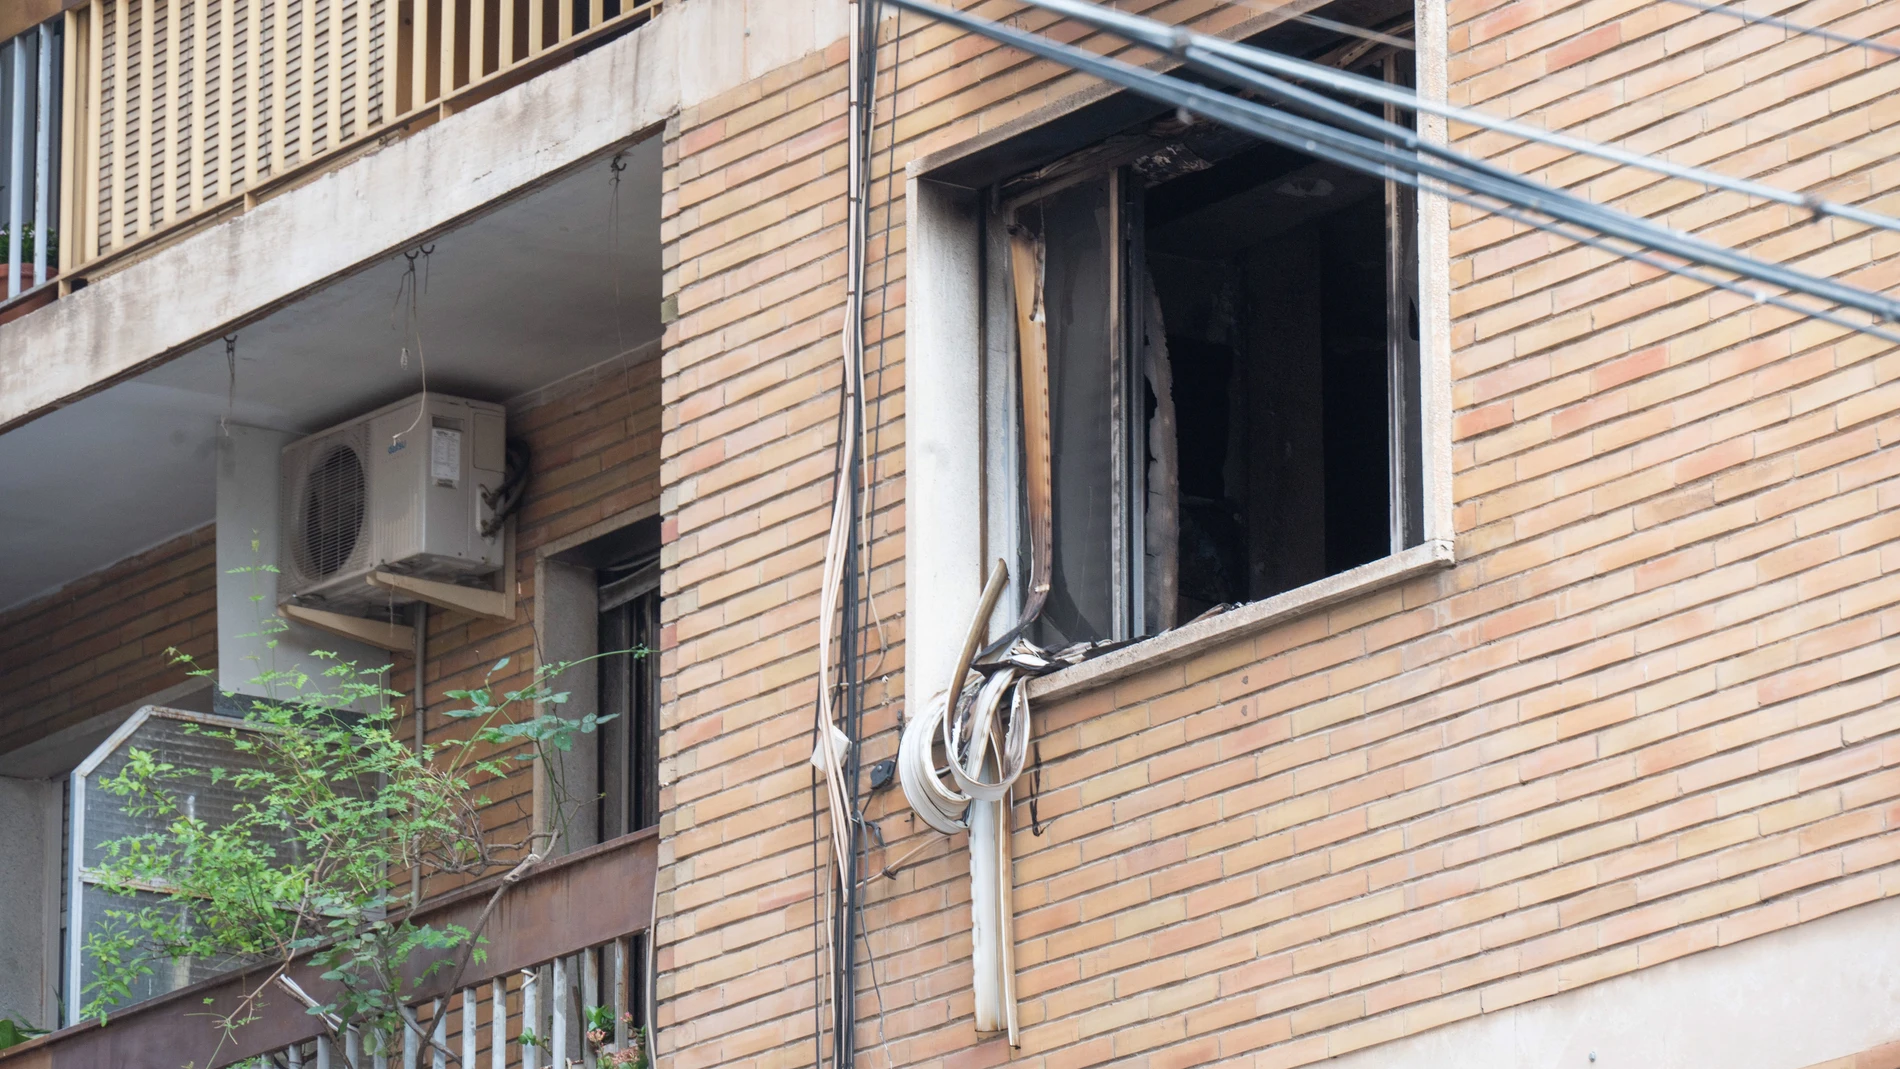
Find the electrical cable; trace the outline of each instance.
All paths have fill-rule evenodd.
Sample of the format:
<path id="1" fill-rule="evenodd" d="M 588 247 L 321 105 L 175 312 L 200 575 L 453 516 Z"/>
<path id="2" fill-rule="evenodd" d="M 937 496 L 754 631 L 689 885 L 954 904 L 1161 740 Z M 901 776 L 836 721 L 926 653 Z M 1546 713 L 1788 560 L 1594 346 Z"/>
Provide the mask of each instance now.
<path id="1" fill-rule="evenodd" d="M 1367 123 L 1391 126 L 1391 140 L 1419 147 L 1411 152 L 1177 78 L 1171 78 L 920 0 L 889 0 L 894 3 L 1097 76 L 1148 97 L 1341 166 L 1434 192 L 1456 187 L 1682 259 L 1865 312 L 1889 322 L 1900 318 L 1900 304 L 1882 295 L 1759 260 L 1552 189 L 1418 138 L 1414 132 L 1356 112 Z M 1154 22 L 1151 27 L 1184 45 L 1178 51 L 1198 66 L 1279 96 L 1294 88 L 1196 49 L 1188 32 Z M 1803 313 L 1827 319 L 1821 310 L 1796 304 Z M 1658 260 L 1667 270 L 1689 275 L 1681 266 Z M 1039 5 L 1066 4 L 1064 0 L 1028 0 Z"/>
<path id="2" fill-rule="evenodd" d="M 415 252 L 402 254 L 407 261 L 407 267 L 399 283 L 398 292 L 391 316 L 393 325 L 395 310 L 401 306 L 405 290 L 408 297 L 408 313 L 400 359 L 401 366 L 406 369 L 408 361 L 408 336 L 413 332 L 421 382 L 420 399 L 415 419 L 402 431 L 392 435 L 392 441 L 399 439 L 413 431 L 421 422 L 428 407 L 428 386 L 422 334 L 422 318 L 416 262 L 420 256 L 423 262 L 420 292 L 426 292 L 429 265 L 435 246 L 419 246 Z"/>
<path id="3" fill-rule="evenodd" d="M 1687 181 L 1888 230 L 1900 231 L 1900 218 L 1692 166 L 1675 163 L 1435 100 L 1408 88 L 1263 49 L 1173 27 L 1072 0 L 1024 0 L 1040 8 L 1120 33 L 1153 50 L 1174 53 L 1185 47 L 1201 49 L 1214 56 L 1287 77 L 1312 82 L 1330 90 L 1409 111 L 1429 113 L 1458 122 Z"/>
<path id="4" fill-rule="evenodd" d="M 508 518 L 518 510 L 524 498 L 530 472 L 530 450 L 525 440 L 510 437 L 505 444 L 505 468 L 503 481 L 494 490 L 480 489 L 481 500 L 490 509 L 490 517 L 480 525 L 479 532 L 482 538 L 492 538 L 499 534 Z"/>
<path id="5" fill-rule="evenodd" d="M 824 773 L 837 880 L 835 902 L 828 889 L 825 920 L 832 981 L 827 988 L 833 1011 L 833 1064 L 848 1069 L 855 1061 L 855 1017 L 856 873 L 862 859 L 862 819 L 858 809 L 862 721 L 861 653 L 859 611 L 864 584 L 862 489 L 864 474 L 864 275 L 868 222 L 870 106 L 875 90 L 877 7 L 874 0 L 851 4 L 846 240 L 847 248 L 846 314 L 843 335 L 843 388 L 841 392 L 833 504 L 820 592 L 819 690 L 813 763 Z M 833 620 L 838 628 L 836 662 L 831 658 Z"/>
<path id="6" fill-rule="evenodd" d="M 1400 142 L 1415 151 L 1433 152 L 1482 174 L 1505 181 L 1521 180 L 1520 176 L 1480 161 L 1466 159 L 1403 127 L 1265 75 L 1249 75 L 1222 63 L 1198 57 L 1193 45 L 1181 51 L 1190 66 L 1276 96 L 1307 111 L 1332 119 L 1343 125 L 1357 126 L 1376 136 Z M 1624 252 L 1639 261 L 1750 297 L 1760 303 L 1769 303 L 1890 340 L 1900 341 L 1900 337 L 1878 328 L 1861 325 L 1827 312 L 1788 302 L 1765 292 L 1750 290 L 1692 268 L 1682 268 L 1648 256 Z M 1594 228 L 1634 242 L 1638 240 L 1616 232 L 1621 221 L 1612 210 L 1580 200 L 1598 220 Z M 1579 241 L 1574 227 L 1541 224 L 1517 212 L 1499 211 L 1512 219 L 1548 229 Z M 1069 7 L 1074 0 L 1028 0 L 1036 4 Z M 1492 211 L 1498 207 L 1459 197 L 1452 198 Z M 1589 239 L 1585 243 L 1604 249 L 1614 248 Z M 1684 260 L 1697 261 L 1684 254 Z"/>
<path id="7" fill-rule="evenodd" d="M 1779 17 L 1755 14 L 1730 6 L 1705 0 L 1668 0 L 1673 3 L 1748 22 L 1776 27 L 1797 34 L 1816 37 L 1894 55 L 1900 56 L 1900 47 L 1869 39 L 1796 23 Z"/>
<path id="8" fill-rule="evenodd" d="M 814 1068 L 823 1064 L 823 1012 L 825 981 L 825 973 L 821 966 L 821 942 L 813 932 L 812 960 L 814 991 L 814 1027 L 813 1038 Z M 812 900 L 815 908 L 822 895 L 821 882 L 819 810 L 818 786 L 814 779 L 811 788 L 812 852 Z"/>
<path id="9" fill-rule="evenodd" d="M 1832 311 L 1794 302 L 1775 294 L 1750 288 L 1690 265 L 1709 262 L 1688 252 L 1673 252 L 1686 262 L 1679 265 L 1642 251 L 1642 237 L 1629 235 L 1627 223 L 1640 221 L 1602 206 L 1537 186 L 1540 190 L 1568 198 L 1583 210 L 1569 215 L 1534 201 L 1531 209 L 1550 216 L 1555 222 L 1539 221 L 1517 209 L 1512 198 L 1500 192 L 1494 181 L 1533 183 L 1493 165 L 1463 157 L 1402 127 L 1264 75 L 1250 75 L 1227 64 L 1206 60 L 1190 45 L 1184 52 L 1189 65 L 1288 100 L 1346 124 L 1359 126 L 1381 137 L 1400 142 L 1417 151 L 1431 151 L 1484 177 L 1462 181 L 1469 188 L 1479 188 L 1490 200 L 1458 192 L 1455 186 L 1435 189 L 1419 178 L 1432 167 L 1415 165 L 1413 173 L 1404 173 L 1408 159 L 1377 143 L 1281 114 L 1288 123 L 1334 146 L 1334 155 L 1310 142 L 1290 145 L 1312 154 L 1463 203 L 1692 280 L 1741 295 L 1756 303 L 1768 304 L 1886 340 L 1900 342 L 1900 333 L 1845 318 Z M 1590 234 L 1591 230 L 1607 233 L 1638 246 L 1634 249 L 1620 248 Z M 1026 0 L 1033 4 L 1070 8 L 1072 0 Z M 1673 235 L 1688 242 L 1696 242 L 1729 257 L 1744 257 L 1686 236 Z M 1368 152 L 1375 157 L 1373 164 L 1355 163 L 1352 154 Z M 1748 278 L 1743 270 L 1728 265 L 1727 269 Z M 1822 279 L 1838 293 L 1842 286 Z M 1873 300 L 1885 299 L 1856 290 Z M 1760 265 L 1780 271 L 1779 265 Z"/>
<path id="10" fill-rule="evenodd" d="M 884 394 L 885 350 L 888 339 L 887 323 L 891 269 L 891 233 L 895 207 L 894 191 L 897 136 L 898 96 L 901 85 L 901 57 L 903 13 L 900 9 L 896 18 L 892 40 L 892 70 L 891 105 L 886 148 L 885 218 L 882 236 L 883 256 L 881 260 L 876 378 L 877 384 L 873 397 L 870 423 L 871 441 L 868 452 L 871 468 L 866 489 L 868 499 L 864 520 L 868 532 L 872 518 L 876 517 L 877 463 L 881 455 L 882 403 Z M 875 590 L 870 587 L 867 574 L 867 604 L 878 639 L 878 659 L 876 665 L 864 674 L 868 677 L 882 672 L 889 646 L 883 620 L 877 609 Z"/>
<path id="11" fill-rule="evenodd" d="M 1660 160 L 1435 101 L 1404 88 L 1343 71 L 1074 0 L 1024 0 L 1034 6 L 1112 31 L 1148 48 L 1182 58 L 1190 68 L 1219 77 L 1236 86 L 1263 91 L 1347 125 L 1356 125 L 1415 151 L 1428 152 L 1452 163 L 1566 197 L 1604 212 L 1613 211 L 1418 136 L 1415 132 L 1262 74 L 1250 76 L 1234 64 L 1320 83 L 1328 88 L 1409 111 L 1420 111 L 1710 186 L 1898 232 L 1900 219 L 1743 179 Z"/>
<path id="12" fill-rule="evenodd" d="M 877 331 L 876 390 L 866 384 L 860 402 L 864 502 L 859 515 L 861 564 L 864 603 L 877 643 L 877 664 L 865 667 L 866 645 L 859 644 L 859 685 L 883 669 L 889 645 L 871 577 L 873 524 L 876 516 L 877 468 L 881 455 L 882 409 L 892 253 L 891 234 L 896 202 L 894 185 L 899 91 L 901 84 L 902 11 L 898 13 L 892 33 L 891 107 L 886 138 L 886 176 Z M 856 875 L 866 860 L 862 850 L 856 859 L 849 893 L 857 908 L 857 920 L 878 1012 L 878 1037 L 886 1064 L 890 1064 L 885 1007 L 876 957 L 864 913 L 863 888 L 867 880 Z M 869 219 L 870 157 L 875 148 L 877 59 L 876 30 L 882 15 L 880 6 L 873 8 L 868 19 L 869 64 L 863 174 L 865 189 L 863 214 L 867 230 Z M 877 826 L 864 821 L 861 811 L 855 811 L 858 773 L 852 773 L 854 828 L 863 827 L 877 834 L 880 851 L 886 848 Z M 854 736 L 861 739 L 861 723 Z"/>

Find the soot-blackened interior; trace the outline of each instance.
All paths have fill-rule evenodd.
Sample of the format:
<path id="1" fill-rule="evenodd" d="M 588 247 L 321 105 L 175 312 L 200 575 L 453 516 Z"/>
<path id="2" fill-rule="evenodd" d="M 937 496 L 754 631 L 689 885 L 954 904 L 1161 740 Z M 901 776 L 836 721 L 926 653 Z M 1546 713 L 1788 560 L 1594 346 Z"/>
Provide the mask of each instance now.
<path id="1" fill-rule="evenodd" d="M 1258 600 L 1386 555 L 1390 547 L 1387 385 L 1387 212 L 1384 182 L 1276 147 L 1261 146 L 1199 171 L 1161 181 L 1144 194 L 1144 261 L 1157 301 L 1165 344 L 1178 476 L 1176 622 L 1186 622 L 1215 604 Z M 1151 374 L 1147 393 L 1149 421 L 1167 418 Z"/>

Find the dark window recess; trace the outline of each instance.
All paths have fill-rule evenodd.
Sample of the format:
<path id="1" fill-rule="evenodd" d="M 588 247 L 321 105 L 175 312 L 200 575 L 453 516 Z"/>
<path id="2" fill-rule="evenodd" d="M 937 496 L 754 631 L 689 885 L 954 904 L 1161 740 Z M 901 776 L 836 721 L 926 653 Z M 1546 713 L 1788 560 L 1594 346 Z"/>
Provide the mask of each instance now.
<path id="1" fill-rule="evenodd" d="M 999 223 L 1037 234 L 1043 242 L 1043 306 L 1049 345 L 1055 553 L 1050 598 L 1033 635 L 1045 645 L 1139 636 L 1184 623 L 1216 606 L 1265 598 L 1388 555 L 1422 540 L 1415 200 L 1400 186 L 1204 124 L 1166 117 L 998 188 Z M 1354 69 L 1410 84 L 1410 56 L 1392 52 L 1365 57 Z"/>
<path id="2" fill-rule="evenodd" d="M 647 656 L 605 655 L 597 663 L 600 714 L 612 718 L 599 727 L 600 839 L 604 841 L 658 823 L 659 684 L 657 652 Z M 598 649 L 602 652 L 658 648 L 660 598 L 658 559 L 646 558 L 598 569 L 600 584 Z"/>

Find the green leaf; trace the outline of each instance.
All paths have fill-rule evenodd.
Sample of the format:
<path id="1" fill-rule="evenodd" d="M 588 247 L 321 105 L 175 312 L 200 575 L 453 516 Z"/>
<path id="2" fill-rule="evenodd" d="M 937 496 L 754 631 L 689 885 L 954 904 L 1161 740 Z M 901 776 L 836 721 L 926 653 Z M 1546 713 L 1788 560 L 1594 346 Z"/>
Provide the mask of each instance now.
<path id="1" fill-rule="evenodd" d="M 48 1034 L 45 1030 L 32 1028 L 16 1022 L 9 1018 L 0 1018 L 0 1049 L 4 1049 L 24 1043 L 37 1036 Z"/>

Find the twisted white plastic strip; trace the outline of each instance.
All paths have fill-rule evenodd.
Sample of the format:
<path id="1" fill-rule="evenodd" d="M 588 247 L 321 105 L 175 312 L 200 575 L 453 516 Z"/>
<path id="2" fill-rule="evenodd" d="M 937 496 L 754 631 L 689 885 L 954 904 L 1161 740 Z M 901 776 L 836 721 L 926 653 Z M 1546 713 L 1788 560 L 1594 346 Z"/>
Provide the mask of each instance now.
<path id="1" fill-rule="evenodd" d="M 1029 712 L 1019 669 L 1007 667 L 990 676 L 981 686 L 965 687 L 953 716 L 948 713 L 946 695 L 939 694 L 921 716 L 909 720 L 900 741 L 897 768 L 901 788 L 914 811 L 931 827 L 948 834 L 967 829 L 967 810 L 972 800 L 996 802 L 1004 799 L 1025 767 L 1029 738 Z M 940 738 L 948 758 L 946 769 L 936 768 L 932 750 Z M 993 751 L 997 760 L 992 766 L 989 760 Z M 985 766 L 996 769 L 992 776 Z"/>
<path id="2" fill-rule="evenodd" d="M 900 740 L 897 768 L 900 785 L 911 807 L 931 827 L 946 834 L 953 834 L 968 827 L 966 815 L 969 798 L 952 784 L 947 784 L 933 767 L 931 750 L 946 713 L 946 694 L 939 693 L 922 714 L 909 719 Z"/>
<path id="3" fill-rule="evenodd" d="M 943 735 L 947 753 L 951 755 L 950 772 L 965 796 L 984 801 L 1001 801 L 1023 769 L 1028 749 L 1028 707 L 1021 687 L 1015 685 L 1020 673 L 1012 667 L 1004 669 L 991 676 L 979 693 L 973 708 L 967 711 L 960 701 L 957 716 L 946 720 Z M 998 775 L 994 780 L 983 779 L 983 769 L 992 744 L 999 746 L 997 755 Z M 1010 714 L 1007 726 L 999 732 L 999 714 L 1005 698 L 1009 700 Z M 961 762 L 954 756 L 964 752 Z"/>

